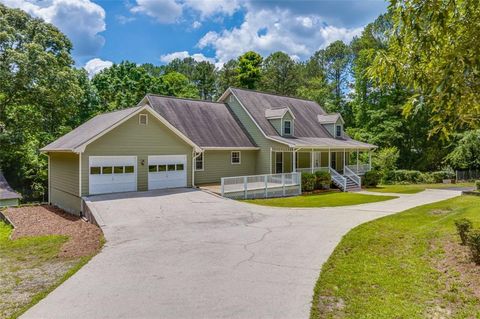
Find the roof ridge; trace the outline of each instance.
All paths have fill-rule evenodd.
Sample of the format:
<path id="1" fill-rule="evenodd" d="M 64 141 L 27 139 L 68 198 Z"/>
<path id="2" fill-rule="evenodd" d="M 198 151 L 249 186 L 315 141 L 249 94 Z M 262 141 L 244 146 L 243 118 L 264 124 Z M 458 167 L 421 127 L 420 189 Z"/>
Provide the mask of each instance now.
<path id="1" fill-rule="evenodd" d="M 288 98 L 304 101 L 313 102 L 318 104 L 317 102 L 309 99 L 298 97 L 282 95 L 280 94 L 262 91 L 255 90 L 251 89 L 235 87 L 229 87 L 229 89 L 234 89 L 256 93 L 264 94 L 274 96 Z"/>
<path id="2" fill-rule="evenodd" d="M 199 99 L 189 98 L 180 97 L 163 95 L 161 94 L 151 93 L 147 93 L 146 96 L 153 96 L 158 97 L 171 99 L 182 100 L 198 102 L 210 103 L 217 104 L 225 105 L 225 103 L 213 101 Z"/>

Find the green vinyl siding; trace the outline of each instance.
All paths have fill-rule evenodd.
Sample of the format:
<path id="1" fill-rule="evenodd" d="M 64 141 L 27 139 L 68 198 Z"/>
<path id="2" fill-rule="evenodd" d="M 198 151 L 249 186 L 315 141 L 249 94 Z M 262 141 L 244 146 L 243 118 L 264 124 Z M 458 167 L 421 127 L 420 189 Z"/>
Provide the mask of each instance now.
<path id="1" fill-rule="evenodd" d="M 50 198 L 50 203 L 67 211 L 78 215 L 80 211 L 81 200 L 79 196 L 79 155 L 72 153 L 50 153 L 50 170 L 49 174 L 50 178 L 49 184 Z"/>
<path id="2" fill-rule="evenodd" d="M 82 155 L 82 195 L 88 195 L 89 191 L 89 156 L 137 156 L 137 191 L 144 191 L 148 189 L 148 155 L 187 155 L 187 185 L 191 186 L 191 163 L 193 148 L 156 118 L 149 111 L 145 111 L 140 114 L 148 114 L 148 125 L 139 125 L 139 115 L 134 116 L 88 145 Z"/>
<path id="3" fill-rule="evenodd" d="M 278 133 L 278 134 L 282 134 L 281 129 L 282 131 L 282 120 L 280 119 L 270 119 L 269 121 L 271 124 L 275 129 Z"/>
<path id="4" fill-rule="evenodd" d="M 290 112 L 286 112 L 282 119 L 282 128 L 286 127 L 285 126 L 284 122 L 286 121 L 290 121 L 291 123 L 291 134 L 284 134 L 284 132 L 281 132 L 281 135 L 284 136 L 293 136 L 294 134 L 294 120 Z"/>
<path id="5" fill-rule="evenodd" d="M 18 206 L 19 202 L 20 201 L 16 198 L 12 198 L 14 199 L 0 199 L 0 207 L 5 207 Z"/>
<path id="6" fill-rule="evenodd" d="M 271 155 L 271 148 L 274 150 L 282 150 L 289 151 L 288 146 L 268 139 L 266 138 L 235 97 L 231 99 L 227 97 L 224 101 L 228 101 L 227 104 L 232 111 L 237 117 L 256 144 L 261 149 L 257 151 L 256 164 L 256 174 L 272 174 L 275 168 L 273 158 L 273 152 Z"/>
<path id="7" fill-rule="evenodd" d="M 195 184 L 212 183 L 219 183 L 222 177 L 254 175 L 256 171 L 256 165 L 257 151 L 254 150 L 250 151 L 240 151 L 241 157 L 241 164 L 231 164 L 231 151 L 209 150 L 204 151 L 204 171 L 195 171 Z"/>

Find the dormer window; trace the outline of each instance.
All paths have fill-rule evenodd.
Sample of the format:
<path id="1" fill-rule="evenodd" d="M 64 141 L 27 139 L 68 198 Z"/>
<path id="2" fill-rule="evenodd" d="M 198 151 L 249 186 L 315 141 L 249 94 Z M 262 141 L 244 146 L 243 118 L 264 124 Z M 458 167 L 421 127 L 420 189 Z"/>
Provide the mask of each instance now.
<path id="1" fill-rule="evenodd" d="M 336 137 L 341 137 L 342 135 L 342 126 L 340 125 L 336 125 Z"/>
<path id="2" fill-rule="evenodd" d="M 285 120 L 284 123 L 284 130 L 283 134 L 286 135 L 291 135 L 292 128 L 291 125 L 292 125 L 290 120 Z"/>
<path id="3" fill-rule="evenodd" d="M 140 114 L 139 117 L 139 124 L 142 125 L 147 125 L 148 123 L 148 115 L 146 114 Z"/>

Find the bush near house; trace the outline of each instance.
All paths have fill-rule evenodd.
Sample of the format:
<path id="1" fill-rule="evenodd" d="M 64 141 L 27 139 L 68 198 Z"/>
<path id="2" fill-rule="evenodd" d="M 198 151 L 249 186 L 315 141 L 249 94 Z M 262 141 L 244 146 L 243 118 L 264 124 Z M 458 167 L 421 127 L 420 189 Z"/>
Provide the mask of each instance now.
<path id="1" fill-rule="evenodd" d="M 315 189 L 321 189 L 325 190 L 330 189 L 331 181 L 331 174 L 328 172 L 322 171 L 319 171 L 315 172 L 316 181 L 315 182 Z"/>
<path id="2" fill-rule="evenodd" d="M 381 179 L 381 172 L 380 172 L 377 170 L 372 170 L 367 172 L 366 172 L 362 180 L 363 185 L 367 187 L 376 187 L 379 183 Z"/>
<path id="3" fill-rule="evenodd" d="M 423 172 L 415 170 L 394 170 L 385 173 L 383 183 L 386 184 L 394 184 L 398 183 L 415 184 L 420 184 L 440 183 L 446 179 L 455 179 L 455 173 L 450 170 L 446 170 L 430 172 Z"/>
<path id="4" fill-rule="evenodd" d="M 314 174 L 308 173 L 302 173 L 301 176 L 301 178 L 302 192 L 309 192 L 314 190 L 315 188 L 316 181 L 316 177 Z"/>
<path id="5" fill-rule="evenodd" d="M 473 226 L 472 222 L 468 219 L 464 218 L 462 218 L 455 221 L 455 225 L 458 233 L 461 240 L 462 245 L 466 245 L 468 242 L 468 237 L 471 230 Z"/>
<path id="6" fill-rule="evenodd" d="M 471 231 L 468 235 L 468 242 L 467 242 L 471 252 L 473 260 L 477 265 L 480 265 L 480 229 L 476 229 Z"/>

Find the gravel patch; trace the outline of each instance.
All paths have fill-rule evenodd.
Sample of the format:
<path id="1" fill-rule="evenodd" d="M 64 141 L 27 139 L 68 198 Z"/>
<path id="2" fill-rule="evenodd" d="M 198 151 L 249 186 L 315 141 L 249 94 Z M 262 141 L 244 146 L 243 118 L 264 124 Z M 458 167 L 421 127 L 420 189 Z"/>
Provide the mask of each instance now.
<path id="1" fill-rule="evenodd" d="M 13 223 L 16 227 L 12 235 L 12 239 L 30 236 L 57 235 L 69 236 L 69 240 L 63 245 L 59 253 L 59 257 L 80 257 L 93 255 L 101 248 L 103 235 L 101 229 L 95 225 L 91 224 L 76 216 L 69 214 L 58 208 L 47 205 L 41 205 L 39 206 L 27 206 L 15 208 L 8 208 L 4 213 Z"/>

